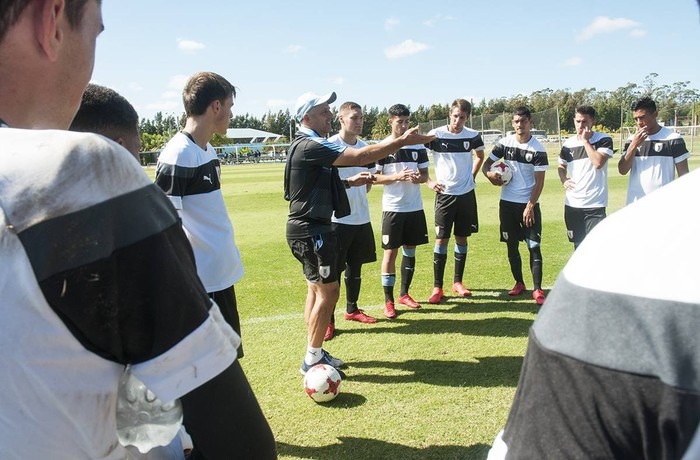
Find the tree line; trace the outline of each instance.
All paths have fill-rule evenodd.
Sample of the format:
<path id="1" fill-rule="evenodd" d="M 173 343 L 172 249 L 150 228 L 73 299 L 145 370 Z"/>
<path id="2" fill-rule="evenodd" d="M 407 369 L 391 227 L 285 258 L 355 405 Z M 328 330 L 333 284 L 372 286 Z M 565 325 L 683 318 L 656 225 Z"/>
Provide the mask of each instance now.
<path id="1" fill-rule="evenodd" d="M 572 132 L 575 106 L 585 104 L 592 105 L 597 111 L 597 123 L 600 129 L 612 132 L 620 131 L 621 126 L 631 126 L 633 122 L 629 108 L 633 101 L 644 96 L 653 97 L 659 109 L 659 120 L 667 122 L 680 119 L 683 124 L 697 123 L 691 117 L 699 106 L 700 91 L 690 87 L 690 81 L 675 82 L 669 85 L 657 83 L 658 74 L 652 73 L 645 77 L 641 84 L 629 83 L 614 90 L 598 90 L 592 87 L 574 91 L 567 89 L 554 90 L 549 88 L 539 90 L 527 95 L 519 94 L 506 97 L 482 100 L 477 104 L 473 104 L 472 115 L 509 113 L 518 106 L 525 105 L 533 112 L 539 112 L 558 107 L 561 130 Z M 177 131 L 184 127 L 185 115 L 164 115 L 159 111 L 152 119 L 142 119 L 139 124 L 144 152 L 159 150 Z M 280 142 L 288 142 L 293 119 L 290 109 L 271 111 L 259 118 L 248 113 L 234 116 L 229 123 L 229 128 L 253 128 L 284 135 Z M 363 106 L 364 122 L 362 137 L 366 139 L 381 139 L 389 135 L 388 108 Z M 421 105 L 411 108 L 413 124 L 430 122 L 436 120 L 447 120 L 450 104 L 435 104 L 428 106 Z M 230 144 L 231 140 L 217 134 L 211 142 L 214 146 Z M 337 119 L 334 119 L 334 133 L 340 129 Z M 337 113 L 338 104 L 331 109 Z"/>

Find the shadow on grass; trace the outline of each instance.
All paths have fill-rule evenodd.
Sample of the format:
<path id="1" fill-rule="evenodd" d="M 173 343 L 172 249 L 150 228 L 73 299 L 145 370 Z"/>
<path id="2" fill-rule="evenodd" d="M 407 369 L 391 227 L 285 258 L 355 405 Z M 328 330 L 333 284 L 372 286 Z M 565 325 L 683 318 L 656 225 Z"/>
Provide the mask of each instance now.
<path id="1" fill-rule="evenodd" d="M 288 456 L 301 458 L 324 459 L 348 459 L 357 460 L 390 458 L 395 459 L 485 459 L 490 446 L 483 444 L 478 444 L 471 446 L 456 446 L 446 445 L 442 446 L 412 447 L 380 440 L 367 438 L 339 437 L 339 443 L 319 447 L 307 446 L 300 446 L 278 442 L 277 447 L 279 456 Z"/>
<path id="2" fill-rule="evenodd" d="M 385 321 L 367 327 L 337 330 L 338 334 L 358 334 L 379 333 L 414 334 L 437 333 L 441 334 L 456 333 L 475 336 L 504 337 L 526 337 L 533 321 L 528 319 L 512 318 L 491 318 L 471 320 L 445 319 L 430 319 L 427 314 L 411 318 L 399 314 L 398 318 L 391 321 L 392 326 L 384 326 Z M 418 312 L 409 312 L 413 314 Z"/>
<path id="3" fill-rule="evenodd" d="M 351 393 L 345 392 L 343 388 L 336 398 L 328 402 L 319 404 L 319 407 L 325 407 L 335 409 L 349 409 L 361 406 L 367 402 L 367 398 L 361 395 L 355 393 Z"/>
<path id="4" fill-rule="evenodd" d="M 432 385 L 460 387 L 515 387 L 518 381 L 523 357 L 489 357 L 477 358 L 477 362 L 427 360 L 410 360 L 402 362 L 375 361 L 353 362 L 349 374 L 349 379 L 355 382 L 361 382 L 387 384 L 392 383 L 414 383 L 418 382 Z M 381 375 L 374 373 L 361 374 L 356 370 L 361 369 L 371 370 L 378 368 L 390 369 L 403 372 L 399 375 Z"/>

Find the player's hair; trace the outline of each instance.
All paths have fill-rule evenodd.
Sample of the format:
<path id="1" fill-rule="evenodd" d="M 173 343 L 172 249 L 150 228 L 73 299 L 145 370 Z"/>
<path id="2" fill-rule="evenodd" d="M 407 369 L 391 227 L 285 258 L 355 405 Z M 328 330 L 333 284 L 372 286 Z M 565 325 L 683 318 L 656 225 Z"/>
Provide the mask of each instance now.
<path id="1" fill-rule="evenodd" d="M 138 131 L 139 116 L 133 106 L 122 96 L 112 89 L 91 83 L 87 87 L 82 97 L 81 104 L 69 129 L 73 131 L 98 133 L 115 140 L 128 132 Z"/>
<path id="2" fill-rule="evenodd" d="M 471 106 L 470 102 L 464 99 L 460 98 L 458 98 L 453 101 L 450 107 L 450 111 L 451 110 L 455 108 L 459 108 L 460 111 L 465 112 L 466 112 L 467 116 L 470 116 L 472 107 Z"/>
<path id="3" fill-rule="evenodd" d="M 410 109 L 406 106 L 402 104 L 395 104 L 390 107 L 388 111 L 390 117 L 399 116 L 410 116 Z"/>
<path id="4" fill-rule="evenodd" d="M 631 107 L 632 111 L 644 110 L 648 112 L 657 112 L 657 107 L 655 101 L 648 97 L 643 97 L 634 102 Z"/>
<path id="5" fill-rule="evenodd" d="M 18 20 L 22 13 L 32 0 L 2 0 L 0 3 L 0 42 L 2 42 L 7 32 Z M 74 29 L 80 26 L 83 17 L 85 4 L 91 0 L 65 0 L 65 13 L 70 26 Z M 99 6 L 102 0 L 96 0 Z"/>
<path id="6" fill-rule="evenodd" d="M 531 112 L 528 107 L 524 106 L 519 106 L 514 109 L 512 113 L 512 116 L 522 116 L 527 118 L 530 119 L 532 118 Z"/>
<path id="7" fill-rule="evenodd" d="M 222 76 L 212 72 L 199 72 L 190 77 L 183 91 L 183 100 L 185 111 L 187 116 L 198 116 L 204 114 L 211 103 L 217 100 L 223 102 L 229 97 L 236 97 L 236 88 Z"/>
<path id="8" fill-rule="evenodd" d="M 580 105 L 575 108 L 575 112 L 578 113 L 582 115 L 588 115 L 590 118 L 595 119 L 596 117 L 596 112 L 593 106 L 587 105 Z"/>
<path id="9" fill-rule="evenodd" d="M 358 103 L 350 101 L 347 101 L 342 104 L 339 109 L 339 113 L 350 110 L 362 110 L 362 108 Z"/>

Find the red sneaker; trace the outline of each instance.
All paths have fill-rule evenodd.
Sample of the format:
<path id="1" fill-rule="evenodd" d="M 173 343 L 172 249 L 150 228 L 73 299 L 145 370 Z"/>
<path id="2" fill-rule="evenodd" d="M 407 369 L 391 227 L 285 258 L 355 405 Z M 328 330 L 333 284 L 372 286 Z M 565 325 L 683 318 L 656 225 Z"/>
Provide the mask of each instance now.
<path id="1" fill-rule="evenodd" d="M 544 292 L 540 289 L 537 289 L 532 292 L 532 296 L 535 301 L 538 305 L 543 305 L 545 301 L 545 296 Z"/>
<path id="2" fill-rule="evenodd" d="M 329 323 L 327 330 L 324 336 L 324 341 L 328 341 L 332 339 L 333 339 L 335 331 L 335 327 L 334 323 Z"/>
<path id="3" fill-rule="evenodd" d="M 428 300 L 428 303 L 433 304 L 439 304 L 442 299 L 444 296 L 443 289 L 439 287 L 434 287 L 434 288 Z"/>
<path id="4" fill-rule="evenodd" d="M 418 309 L 420 308 L 420 304 L 410 297 L 409 293 L 405 294 L 399 298 L 399 303 L 400 303 L 409 307 L 413 309 Z"/>
<path id="5" fill-rule="evenodd" d="M 394 319 L 396 316 L 396 312 L 394 304 L 392 301 L 387 301 L 385 304 L 384 310 L 384 314 L 386 318 L 390 319 Z"/>
<path id="6" fill-rule="evenodd" d="M 463 282 L 454 282 L 452 288 L 454 292 L 461 296 L 465 297 L 470 296 L 472 295 L 471 291 L 466 288 L 462 283 Z"/>
<path id="7" fill-rule="evenodd" d="M 345 312 L 343 317 L 347 320 L 356 321 L 363 323 L 376 323 L 377 319 L 366 314 L 365 314 L 363 310 L 359 309 L 352 313 Z"/>
<path id="8" fill-rule="evenodd" d="M 521 294 L 525 291 L 526 287 L 524 283 L 522 282 L 516 282 L 515 287 L 514 285 L 513 289 L 508 292 L 508 295 L 512 296 L 516 296 Z"/>

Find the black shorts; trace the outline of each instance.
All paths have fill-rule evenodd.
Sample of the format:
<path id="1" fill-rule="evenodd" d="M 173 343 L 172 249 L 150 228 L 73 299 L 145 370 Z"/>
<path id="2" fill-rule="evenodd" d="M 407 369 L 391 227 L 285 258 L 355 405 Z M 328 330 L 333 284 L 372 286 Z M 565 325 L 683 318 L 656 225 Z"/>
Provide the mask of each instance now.
<path id="1" fill-rule="evenodd" d="M 396 249 L 404 245 L 415 246 L 428 243 L 427 226 L 425 215 L 423 210 L 411 212 L 383 212 L 382 217 L 382 249 Z"/>
<path id="2" fill-rule="evenodd" d="M 535 203 L 534 212 L 535 223 L 530 227 L 526 227 L 523 221 L 523 214 L 527 203 L 518 203 L 502 200 L 500 200 L 499 205 L 500 231 L 501 232 L 500 241 L 505 242 L 512 241 L 514 238 L 516 241 L 529 240 L 537 243 L 541 243 L 542 221 L 539 203 Z"/>
<path id="3" fill-rule="evenodd" d="M 293 254 L 302 264 L 305 277 L 308 281 L 316 283 L 321 282 L 325 284 L 337 282 L 339 278 L 337 262 L 338 252 L 338 244 L 336 236 L 333 232 L 329 232 L 320 235 L 299 239 L 288 239 L 288 244 Z"/>
<path id="4" fill-rule="evenodd" d="M 373 229 L 370 223 L 358 225 L 352 225 L 337 223 L 333 223 L 332 228 L 337 237 L 339 246 L 338 263 L 338 272 L 340 273 L 345 269 L 346 263 L 352 265 L 360 265 L 366 263 L 377 261 Z"/>
<path id="5" fill-rule="evenodd" d="M 228 287 L 230 288 L 208 293 L 209 297 L 217 304 L 225 320 L 234 330 L 242 338 L 239 314 L 237 308 L 237 303 L 235 291 L 235 286 Z M 238 349 L 238 359 L 242 358 L 244 354 L 242 344 L 242 342 Z"/>
<path id="6" fill-rule="evenodd" d="M 565 205 L 564 215 L 567 232 L 567 236 L 570 242 L 575 243 L 580 243 L 591 230 L 606 217 L 606 207 L 590 208 L 576 208 Z"/>
<path id="7" fill-rule="evenodd" d="M 474 189 L 465 194 L 457 195 L 436 194 L 435 199 L 435 230 L 437 239 L 449 239 L 454 225 L 454 236 L 467 237 L 474 233 L 478 233 L 478 222 L 477 203 Z"/>

